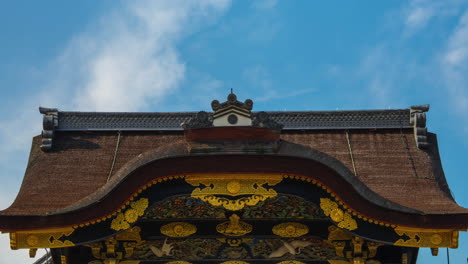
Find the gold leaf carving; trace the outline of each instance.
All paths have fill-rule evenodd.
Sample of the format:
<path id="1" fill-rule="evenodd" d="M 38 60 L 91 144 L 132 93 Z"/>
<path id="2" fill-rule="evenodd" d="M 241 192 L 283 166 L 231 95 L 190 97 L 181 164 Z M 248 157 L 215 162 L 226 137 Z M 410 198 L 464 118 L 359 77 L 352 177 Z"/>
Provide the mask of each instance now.
<path id="1" fill-rule="evenodd" d="M 423 229 L 403 227 L 396 227 L 395 231 L 401 238 L 394 243 L 394 245 L 413 247 L 425 247 L 438 248 L 442 247 L 457 248 L 458 246 L 458 231 L 453 230 L 435 229 Z"/>
<path id="2" fill-rule="evenodd" d="M 141 242 L 141 235 L 140 237 L 141 228 L 137 226 L 134 227 L 123 232 L 118 234 L 115 236 L 116 240 L 123 241 L 134 241 Z"/>
<path id="3" fill-rule="evenodd" d="M 129 208 L 125 211 L 118 214 L 117 214 L 116 218 L 113 219 L 111 223 L 111 228 L 116 231 L 123 230 L 130 228 L 130 224 L 135 223 L 138 219 L 139 217 L 143 215 L 145 211 L 148 206 L 148 199 L 146 198 L 142 198 L 139 200 L 131 203 Z"/>
<path id="4" fill-rule="evenodd" d="M 337 223 L 338 227 L 343 228 L 343 229 L 354 230 L 358 228 L 356 220 L 347 212 L 345 212 L 340 208 L 339 207 L 337 203 L 327 198 L 321 198 L 320 201 L 320 206 L 326 216 L 329 216 L 333 221 Z"/>
<path id="5" fill-rule="evenodd" d="M 233 215 L 229 217 L 229 222 L 225 222 L 218 225 L 217 224 L 216 231 L 220 233 L 227 236 L 241 236 L 250 233 L 252 230 L 252 225 L 249 224 L 242 221 L 240 221 L 240 217 L 235 214 L 233 214 Z"/>
<path id="6" fill-rule="evenodd" d="M 45 229 L 41 230 L 37 230 L 23 231 L 15 232 L 10 234 L 10 245 L 12 249 L 33 248 L 50 248 L 67 247 L 74 246 L 74 243 L 68 240 L 63 239 L 63 237 L 71 235 L 74 231 L 74 229 L 70 227 L 70 228 Z"/>
<path id="7" fill-rule="evenodd" d="M 302 236 L 308 233 L 309 232 L 309 228 L 305 225 L 300 223 L 292 222 L 288 222 L 286 223 L 282 223 L 274 226 L 272 230 L 272 232 L 276 235 L 283 237 L 297 237 Z"/>
<path id="8" fill-rule="evenodd" d="M 195 225 L 189 223 L 183 222 L 173 222 L 162 226 L 160 230 L 162 234 L 163 234 L 170 237 L 186 237 L 196 233 L 197 229 Z"/>
<path id="9" fill-rule="evenodd" d="M 269 198 L 277 196 L 277 192 L 271 188 L 267 189 L 264 185 L 273 186 L 282 181 L 282 175 L 245 174 L 211 175 L 194 174 L 186 177 L 185 180 L 190 184 L 199 187 L 192 191 L 191 196 L 207 202 L 214 206 L 222 206 L 228 210 L 235 211 L 243 209 L 246 206 L 252 206 Z M 233 197 L 233 199 L 226 198 L 225 196 Z M 236 199 L 237 196 L 243 196 Z"/>

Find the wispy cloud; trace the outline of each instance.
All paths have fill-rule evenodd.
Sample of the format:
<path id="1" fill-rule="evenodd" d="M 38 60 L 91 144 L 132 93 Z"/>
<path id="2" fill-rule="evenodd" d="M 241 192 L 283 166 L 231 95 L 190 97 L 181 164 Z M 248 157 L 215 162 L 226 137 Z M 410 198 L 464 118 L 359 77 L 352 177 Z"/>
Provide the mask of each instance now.
<path id="1" fill-rule="evenodd" d="M 430 24 L 432 20 L 456 15 L 459 11 L 460 7 L 464 4 L 465 0 L 447 0 L 443 1 L 433 0 L 411 0 L 403 9 L 402 14 L 404 18 L 404 36 L 410 36 L 414 34 L 423 29 Z"/>
<path id="2" fill-rule="evenodd" d="M 459 113 L 463 113 L 466 133 L 468 130 L 468 118 L 465 114 L 468 110 L 468 10 L 463 14 L 460 18 L 456 27 L 448 40 L 446 47 L 440 60 L 441 69 L 444 74 L 444 79 L 445 85 L 455 107 Z"/>
<path id="3" fill-rule="evenodd" d="M 92 29 L 74 39 L 68 48 L 57 62 L 59 68 L 72 68 L 74 71 L 64 71 L 56 78 L 64 79 L 67 86 L 75 91 L 76 96 L 74 100 L 75 109 L 97 111 L 132 111 L 146 109 L 150 103 L 157 103 L 165 96 L 177 89 L 184 76 L 186 66 L 177 51 L 176 46 L 182 38 L 193 33 L 202 25 L 213 21 L 213 17 L 219 16 L 228 7 L 229 1 L 143 1 L 131 2 L 122 9 L 116 10 L 98 23 L 96 29 Z"/>

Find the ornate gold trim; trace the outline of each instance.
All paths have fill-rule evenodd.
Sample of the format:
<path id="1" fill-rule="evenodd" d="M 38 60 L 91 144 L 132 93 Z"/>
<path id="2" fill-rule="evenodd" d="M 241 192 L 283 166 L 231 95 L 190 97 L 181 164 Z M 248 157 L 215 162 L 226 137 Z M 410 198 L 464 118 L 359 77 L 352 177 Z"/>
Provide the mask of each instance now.
<path id="1" fill-rule="evenodd" d="M 320 198 L 320 206 L 326 216 L 329 216 L 333 221 L 337 223 L 338 227 L 345 229 L 352 230 L 354 230 L 358 228 L 357 222 L 352 217 L 348 212 L 343 212 L 343 210 L 339 208 L 338 204 L 327 198 Z"/>
<path id="2" fill-rule="evenodd" d="M 394 245 L 412 247 L 422 247 L 439 248 L 443 247 L 456 248 L 458 247 L 458 238 L 459 234 L 457 230 L 435 229 L 427 229 L 404 227 L 396 227 L 395 231 L 401 238 L 394 243 Z"/>
<path id="3" fill-rule="evenodd" d="M 240 221 L 240 217 L 238 215 L 234 214 L 229 217 L 229 222 L 225 222 L 217 225 L 216 230 L 220 233 L 227 236 L 241 236 L 249 233 L 253 230 L 252 225 L 251 225 L 242 221 Z"/>
<path id="4" fill-rule="evenodd" d="M 130 228 L 130 224 L 135 223 L 138 219 L 139 217 L 143 215 L 149 204 L 148 203 L 148 199 L 146 198 L 142 198 L 137 201 L 130 203 L 130 208 L 129 208 L 124 212 L 118 214 L 115 219 L 112 220 L 111 224 L 111 228 L 116 231 L 123 230 Z"/>
<path id="5" fill-rule="evenodd" d="M 186 237 L 196 233 L 197 229 L 195 225 L 189 223 L 183 222 L 175 222 L 164 225 L 160 229 L 161 233 L 167 236 L 176 238 L 179 237 Z"/>
<path id="6" fill-rule="evenodd" d="M 75 244 L 68 240 L 62 240 L 62 237 L 71 235 L 75 231 L 70 226 L 69 228 L 65 228 L 47 229 L 37 230 L 21 231 L 10 233 L 10 247 L 15 250 L 16 249 L 44 248 L 55 248 L 75 246 L 73 245 Z"/>
<path id="7" fill-rule="evenodd" d="M 297 237 L 302 236 L 308 233 L 310 231 L 309 230 L 308 226 L 301 223 L 293 222 L 288 222 L 284 223 L 278 224 L 272 228 L 272 232 L 276 235 L 283 237 Z"/>
<path id="8" fill-rule="evenodd" d="M 87 244 L 84 246 L 90 247 L 92 255 L 97 259 L 105 260 L 104 261 L 105 264 L 107 259 L 111 259 L 120 260 L 131 257 L 133 254 L 135 248 L 145 242 L 141 238 L 140 231 L 141 233 L 141 228 L 137 226 L 134 227 L 105 240 L 93 243 Z"/>
<path id="9" fill-rule="evenodd" d="M 198 188 L 192 191 L 191 196 L 207 202 L 214 206 L 222 206 L 228 210 L 235 211 L 243 209 L 246 206 L 252 206 L 269 198 L 277 196 L 277 192 L 271 188 L 267 189 L 263 186 L 266 185 L 273 186 L 282 181 L 283 177 L 279 174 L 222 174 L 218 175 L 202 174 L 192 174 L 185 178 L 186 182 Z M 221 196 L 231 196 L 229 197 L 244 196 L 237 199 L 230 199 Z"/>

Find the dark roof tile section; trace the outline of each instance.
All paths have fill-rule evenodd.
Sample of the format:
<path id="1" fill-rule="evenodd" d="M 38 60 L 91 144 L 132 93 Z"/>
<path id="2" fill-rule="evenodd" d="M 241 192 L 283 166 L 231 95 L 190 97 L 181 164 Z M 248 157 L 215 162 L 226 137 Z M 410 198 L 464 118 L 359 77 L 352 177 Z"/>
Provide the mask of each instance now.
<path id="1" fill-rule="evenodd" d="M 284 125 L 284 130 L 331 129 L 361 129 L 384 128 L 410 128 L 410 109 L 402 109 L 400 110 L 380 110 L 358 111 L 323 111 L 267 112 L 274 121 Z M 157 130 L 176 131 L 183 130 L 180 125 L 196 115 L 196 112 L 158 113 L 152 113 L 98 112 L 58 112 L 58 126 L 55 131 L 85 131 L 89 130 L 93 131 L 106 130 Z"/>

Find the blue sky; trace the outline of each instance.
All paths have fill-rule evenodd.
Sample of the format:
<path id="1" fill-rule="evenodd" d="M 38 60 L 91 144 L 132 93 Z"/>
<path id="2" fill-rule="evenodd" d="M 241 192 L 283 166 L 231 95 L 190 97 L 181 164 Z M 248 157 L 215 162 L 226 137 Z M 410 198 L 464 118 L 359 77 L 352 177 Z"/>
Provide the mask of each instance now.
<path id="1" fill-rule="evenodd" d="M 468 106 L 468 0 L 358 1 L 232 1 L 227 0 L 115 1 L 18 1 L 0 2 L 0 85 L 1 91 L 0 148 L 0 207 L 5 208 L 12 202 L 20 186 L 29 152 L 31 137 L 41 132 L 41 119 L 37 106 L 57 107 L 61 110 L 102 111 L 189 111 L 208 110 L 212 99 L 223 99 L 232 87 L 240 99 L 252 98 L 255 103 L 254 110 L 322 110 L 407 108 L 412 105 L 431 103 L 428 119 L 429 132 L 437 133 L 444 169 L 453 194 L 460 205 L 468 207 L 465 169 L 468 150 Z M 0 237 L 0 263 L 32 263 L 26 251 L 9 252 L 7 235 Z M 450 250 L 452 263 L 465 263 L 468 256 L 468 235 L 462 231 L 459 250 Z M 433 258 L 427 249 L 422 249 L 418 263 L 445 263 L 445 251 Z"/>

